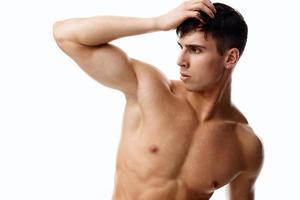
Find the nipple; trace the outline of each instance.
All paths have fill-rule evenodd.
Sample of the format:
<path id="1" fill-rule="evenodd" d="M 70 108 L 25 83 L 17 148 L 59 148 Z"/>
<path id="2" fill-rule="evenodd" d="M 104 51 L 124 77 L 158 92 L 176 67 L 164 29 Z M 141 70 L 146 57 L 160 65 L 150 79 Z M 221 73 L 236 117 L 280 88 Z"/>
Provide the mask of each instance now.
<path id="1" fill-rule="evenodd" d="M 217 181 L 213 181 L 213 183 L 212 183 L 214 188 L 217 188 L 219 184 L 218 183 Z"/>
<path id="2" fill-rule="evenodd" d="M 157 150 L 159 150 L 157 146 L 153 144 L 153 146 L 152 144 L 149 148 L 149 150 L 151 153 L 155 153 L 159 151 Z"/>

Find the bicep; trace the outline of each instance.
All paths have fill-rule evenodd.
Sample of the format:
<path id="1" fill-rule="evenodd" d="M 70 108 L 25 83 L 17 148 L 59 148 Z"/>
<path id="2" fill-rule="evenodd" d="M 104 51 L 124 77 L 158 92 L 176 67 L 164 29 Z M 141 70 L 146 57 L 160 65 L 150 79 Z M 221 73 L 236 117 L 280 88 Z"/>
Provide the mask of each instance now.
<path id="1" fill-rule="evenodd" d="M 229 200 L 254 200 L 254 185 L 256 178 L 257 177 L 253 175 L 246 172 L 242 172 L 232 181 L 230 182 L 229 187 Z"/>
<path id="2" fill-rule="evenodd" d="M 105 44 L 98 46 L 87 46 L 76 43 L 71 41 L 66 40 L 62 41 L 58 44 L 61 49 L 78 64 L 83 71 L 84 71 L 91 77 L 98 82 L 104 85 L 121 91 L 127 95 L 135 95 L 137 87 L 137 81 L 133 66 L 130 58 L 126 54 L 126 53 L 119 48 L 113 45 L 109 44 Z"/>

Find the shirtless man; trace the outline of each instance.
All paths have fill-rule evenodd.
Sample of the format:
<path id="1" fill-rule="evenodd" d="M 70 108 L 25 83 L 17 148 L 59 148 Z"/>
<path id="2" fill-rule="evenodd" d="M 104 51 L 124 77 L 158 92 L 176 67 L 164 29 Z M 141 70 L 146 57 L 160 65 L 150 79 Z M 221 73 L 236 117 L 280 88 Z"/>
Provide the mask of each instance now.
<path id="1" fill-rule="evenodd" d="M 208 200 L 216 189 L 229 184 L 228 196 L 230 200 L 254 200 L 254 184 L 262 167 L 263 159 L 263 146 L 261 141 L 248 124 L 243 114 L 232 104 L 230 96 L 231 86 L 231 74 L 241 55 L 245 46 L 247 37 L 247 26 L 241 15 L 231 8 L 223 4 L 217 3 L 213 4 L 207 0 L 190 0 L 182 3 L 176 8 L 165 14 L 151 18 L 143 18 L 112 16 L 99 16 L 87 18 L 77 18 L 60 21 L 55 23 L 53 29 L 54 37 L 59 47 L 79 65 L 87 74 L 100 83 L 123 92 L 126 99 L 126 105 L 121 136 L 116 163 L 115 187 L 113 196 L 113 200 Z M 118 38 L 157 31 L 167 31 L 177 29 L 178 41 L 181 51 L 177 62 L 181 75 L 180 80 L 168 80 L 155 66 L 130 57 L 124 51 L 108 42 Z"/>

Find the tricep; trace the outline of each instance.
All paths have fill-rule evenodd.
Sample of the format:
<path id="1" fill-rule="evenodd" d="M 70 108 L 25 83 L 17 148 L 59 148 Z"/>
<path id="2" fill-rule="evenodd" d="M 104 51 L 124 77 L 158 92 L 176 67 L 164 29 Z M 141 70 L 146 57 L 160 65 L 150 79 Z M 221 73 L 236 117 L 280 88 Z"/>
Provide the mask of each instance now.
<path id="1" fill-rule="evenodd" d="M 55 35 L 59 35 L 54 33 L 54 37 L 59 48 L 75 61 L 80 67 L 84 71 L 90 76 L 98 82 L 106 86 L 122 91 L 126 95 L 130 96 L 136 94 L 137 86 L 137 80 L 131 60 L 126 54 L 126 53 L 119 48 L 111 44 L 105 44 L 97 46 L 89 46 L 83 45 L 68 39 L 64 39 Z"/>

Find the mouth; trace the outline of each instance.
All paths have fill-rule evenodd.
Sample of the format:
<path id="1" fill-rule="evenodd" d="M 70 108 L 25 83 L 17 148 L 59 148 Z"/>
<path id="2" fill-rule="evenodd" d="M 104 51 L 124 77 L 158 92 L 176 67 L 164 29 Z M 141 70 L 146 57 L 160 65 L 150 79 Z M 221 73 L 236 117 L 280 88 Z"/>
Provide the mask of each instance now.
<path id="1" fill-rule="evenodd" d="M 184 81 L 190 78 L 191 76 L 188 75 L 183 73 L 180 73 L 181 75 L 180 79 L 183 81 Z"/>

